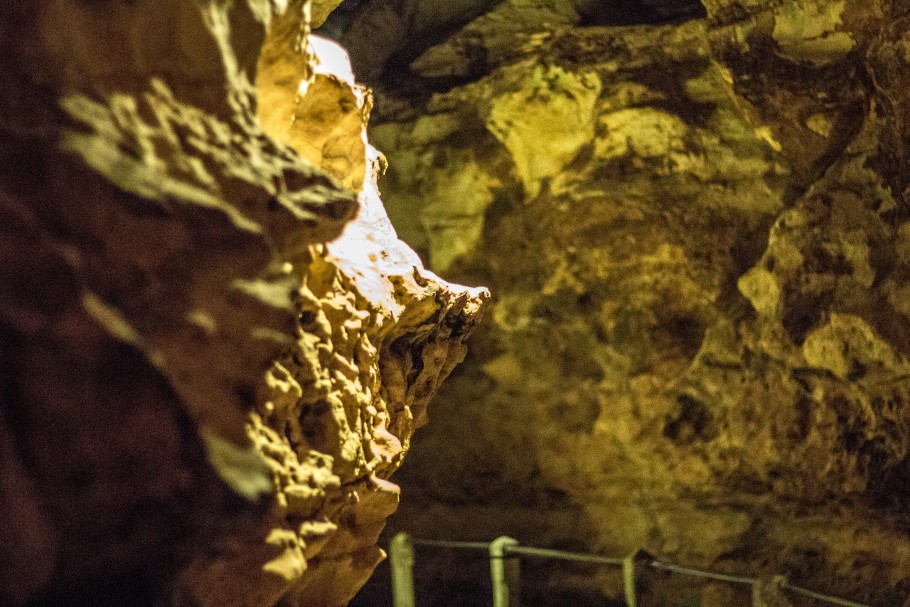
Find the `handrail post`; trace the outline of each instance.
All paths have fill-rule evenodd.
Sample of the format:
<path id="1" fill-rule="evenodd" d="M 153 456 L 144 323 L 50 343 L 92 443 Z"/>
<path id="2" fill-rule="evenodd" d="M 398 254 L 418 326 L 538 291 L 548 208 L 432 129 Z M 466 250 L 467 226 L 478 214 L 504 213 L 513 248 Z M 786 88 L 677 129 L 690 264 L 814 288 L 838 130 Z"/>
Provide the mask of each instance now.
<path id="1" fill-rule="evenodd" d="M 415 607 L 415 599 L 413 573 L 414 557 L 413 543 L 409 535 L 405 533 L 398 533 L 391 540 L 389 550 L 389 558 L 392 580 L 393 607 Z"/>
<path id="2" fill-rule="evenodd" d="M 493 599 L 493 607 L 520 607 L 519 589 L 520 566 L 518 559 L 513 555 L 508 554 L 510 547 L 518 545 L 518 540 L 505 536 L 501 536 L 492 541 L 489 546 L 490 567 Z"/>
<path id="3" fill-rule="evenodd" d="M 637 607 L 636 584 L 636 577 L 635 564 L 638 554 L 637 552 L 631 554 L 624 558 L 622 563 L 623 583 L 624 595 L 626 607 Z"/>
<path id="4" fill-rule="evenodd" d="M 622 559 L 623 588 L 626 607 L 637 607 L 637 598 L 640 588 L 641 583 L 646 582 L 646 571 L 656 562 L 651 554 L 641 549 L 640 549 Z"/>

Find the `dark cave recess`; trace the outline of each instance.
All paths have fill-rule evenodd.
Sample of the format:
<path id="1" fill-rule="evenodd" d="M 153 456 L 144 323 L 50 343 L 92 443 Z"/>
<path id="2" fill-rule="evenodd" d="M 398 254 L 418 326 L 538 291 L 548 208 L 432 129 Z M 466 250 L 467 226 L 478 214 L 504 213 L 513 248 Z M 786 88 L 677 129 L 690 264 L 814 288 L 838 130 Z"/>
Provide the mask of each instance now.
<path id="1" fill-rule="evenodd" d="M 674 23 L 708 16 L 706 10 L 699 0 L 575 0 L 580 26 L 621 26 Z M 344 0 L 331 14 L 323 25 L 316 30 L 317 34 L 340 40 L 350 24 L 364 10 L 378 0 Z M 503 0 L 462 0 L 465 9 L 457 13 L 457 21 L 448 25 L 453 28 L 457 28 L 472 19 L 500 4 Z M 416 10 L 417 2 L 406 3 L 410 10 Z"/>
<path id="2" fill-rule="evenodd" d="M 581 19 L 580 26 L 616 26 L 672 23 L 690 19 L 707 17 L 704 6 L 698 0 L 581 0 L 578 4 L 578 9 Z"/>

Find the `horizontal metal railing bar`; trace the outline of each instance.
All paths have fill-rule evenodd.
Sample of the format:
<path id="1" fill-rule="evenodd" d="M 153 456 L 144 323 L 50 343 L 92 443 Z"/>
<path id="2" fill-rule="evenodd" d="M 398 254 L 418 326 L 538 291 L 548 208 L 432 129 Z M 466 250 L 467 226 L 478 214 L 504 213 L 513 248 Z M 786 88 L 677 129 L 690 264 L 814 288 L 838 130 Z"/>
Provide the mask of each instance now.
<path id="1" fill-rule="evenodd" d="M 435 540 L 411 538 L 413 545 L 418 546 L 438 547 L 458 549 L 479 550 L 487 551 L 491 542 L 469 541 L 461 541 Z"/>
<path id="2" fill-rule="evenodd" d="M 796 593 L 818 600 L 825 601 L 832 604 L 840 605 L 844 607 L 871 607 L 870 605 L 836 597 L 820 593 L 798 586 L 791 584 L 786 584 L 784 587 Z"/>
<path id="3" fill-rule="evenodd" d="M 516 545 L 504 546 L 504 552 L 511 555 L 535 557 L 620 566 L 624 563 L 624 558 L 607 557 L 586 553 L 581 553 Z M 667 563 L 652 559 L 646 565 L 652 568 L 675 573 L 745 585 L 754 585 L 760 581 L 756 578 L 719 573 Z M 410 543 L 417 546 L 489 551 L 491 542 L 477 541 L 458 541 L 409 538 Z M 821 593 L 799 586 L 787 583 L 783 588 L 813 599 L 844 607 L 873 607 L 870 605 Z"/>
<path id="4" fill-rule="evenodd" d="M 717 573 L 698 569 L 660 562 L 655 560 L 649 563 L 650 567 L 670 572 L 711 579 L 749 585 L 755 584 L 758 580 L 754 578 Z"/>
<path id="5" fill-rule="evenodd" d="M 528 547 L 527 546 L 507 546 L 506 553 L 525 556 L 557 559 L 561 560 L 585 562 L 614 565 L 623 565 L 623 558 L 617 558 L 605 557 L 591 554 L 571 552 L 562 550 Z"/>

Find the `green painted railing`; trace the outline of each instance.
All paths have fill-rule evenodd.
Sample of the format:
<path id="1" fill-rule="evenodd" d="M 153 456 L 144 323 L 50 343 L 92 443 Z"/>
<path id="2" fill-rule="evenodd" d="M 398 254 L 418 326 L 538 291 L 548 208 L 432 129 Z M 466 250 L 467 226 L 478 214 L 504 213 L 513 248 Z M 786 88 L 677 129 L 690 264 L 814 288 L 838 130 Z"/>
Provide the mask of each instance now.
<path id="1" fill-rule="evenodd" d="M 522 546 L 513 538 L 502 536 L 490 542 L 475 542 L 419 539 L 400 532 L 391 541 L 389 551 L 392 579 L 393 607 L 416 607 L 413 574 L 415 547 L 422 547 L 485 551 L 489 556 L 493 607 L 520 607 L 520 558 L 543 558 L 599 564 L 622 568 L 624 597 L 627 607 L 637 607 L 637 587 L 640 574 L 648 568 L 678 574 L 714 580 L 751 587 L 753 607 L 766 606 L 761 595 L 766 579 L 731 575 L 661 562 L 642 551 L 620 558 L 550 549 Z M 873 607 L 866 604 L 821 593 L 782 581 L 776 588 L 841 607 Z M 775 576 L 777 580 L 785 580 L 780 576 Z"/>

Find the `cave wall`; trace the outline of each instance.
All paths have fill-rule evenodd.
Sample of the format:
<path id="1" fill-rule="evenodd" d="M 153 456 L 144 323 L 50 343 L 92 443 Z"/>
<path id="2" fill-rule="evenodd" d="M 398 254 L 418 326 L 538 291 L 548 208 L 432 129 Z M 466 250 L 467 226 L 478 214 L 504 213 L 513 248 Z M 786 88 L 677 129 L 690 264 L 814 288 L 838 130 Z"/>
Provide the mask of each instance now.
<path id="1" fill-rule="evenodd" d="M 400 465 L 432 394 L 465 353 L 465 340 L 477 322 L 488 293 L 446 283 L 427 270 L 391 228 L 374 184 L 384 161 L 365 139 L 370 95 L 353 81 L 344 51 L 308 33 L 337 4 L 249 0 L 50 1 L 0 4 L 0 521 L 0 605 L 340 606 L 346 604 L 384 555 L 375 543 L 387 516 L 397 508 L 399 491 L 387 478 Z"/>
<path id="2" fill-rule="evenodd" d="M 910 7 L 895 0 L 705 0 L 706 15 L 610 26 L 612 3 L 535 2 L 455 3 L 445 14 L 431 11 L 432 2 L 368 2 L 339 28 L 359 73 L 376 89 L 373 140 L 388 156 L 391 168 L 380 184 L 395 228 L 446 278 L 490 285 L 494 298 L 488 324 L 475 336 L 469 359 L 440 393 L 429 429 L 417 437 L 410 464 L 399 477 L 409 503 L 392 525 L 420 536 L 474 538 L 508 533 L 525 543 L 625 554 L 639 547 L 670 561 L 750 574 L 782 573 L 797 583 L 878 605 L 902 605 L 910 590 L 910 542 L 906 516 L 910 437 L 910 217 L 907 156 L 910 67 Z M 572 587 L 616 595 L 617 581 L 597 571 L 540 572 L 535 604 L 564 604 L 546 597 Z M 466 589 L 455 558 L 426 556 L 424 578 L 449 579 Z M 660 605 L 698 604 L 701 588 L 666 580 L 673 595 L 651 597 Z M 366 42 L 363 33 L 381 26 L 393 33 L 379 51 Z M 704 590 L 704 605 L 742 600 L 711 588 Z"/>

